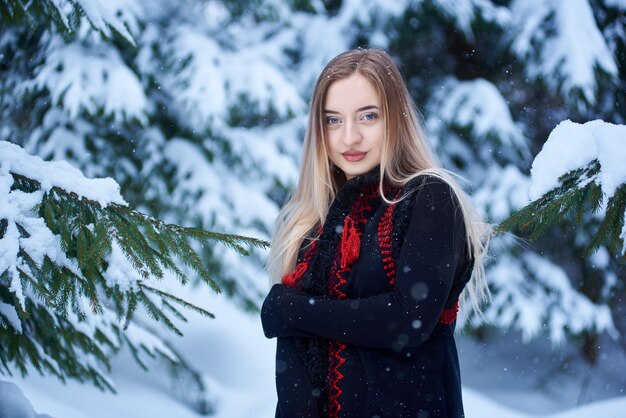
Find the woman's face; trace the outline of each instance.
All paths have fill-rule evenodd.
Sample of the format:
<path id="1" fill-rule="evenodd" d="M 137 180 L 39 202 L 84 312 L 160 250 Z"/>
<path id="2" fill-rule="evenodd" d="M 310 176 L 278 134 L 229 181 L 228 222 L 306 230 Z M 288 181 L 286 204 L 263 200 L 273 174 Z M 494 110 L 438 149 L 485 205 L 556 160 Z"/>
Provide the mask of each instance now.
<path id="1" fill-rule="evenodd" d="M 356 73 L 348 78 L 333 82 L 328 89 L 323 110 L 326 133 L 328 140 L 329 158 L 345 175 L 347 179 L 366 173 L 380 163 L 382 145 L 384 133 L 384 121 L 377 92 L 368 80 L 360 74 Z"/>

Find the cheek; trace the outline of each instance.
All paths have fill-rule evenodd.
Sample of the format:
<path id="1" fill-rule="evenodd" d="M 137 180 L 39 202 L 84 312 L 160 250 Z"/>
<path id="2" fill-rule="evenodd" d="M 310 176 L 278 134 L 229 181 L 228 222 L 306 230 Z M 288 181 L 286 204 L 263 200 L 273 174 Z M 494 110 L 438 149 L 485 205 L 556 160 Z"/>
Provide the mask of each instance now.
<path id="1" fill-rule="evenodd" d="M 328 131 L 326 135 L 328 147 L 329 152 L 333 153 L 338 151 L 339 141 L 339 136 L 337 130 Z"/>
<path id="2" fill-rule="evenodd" d="M 374 138 L 374 141 L 376 145 L 378 150 L 381 150 L 384 140 L 384 129 L 381 127 L 382 128 L 378 129 Z"/>
<path id="3" fill-rule="evenodd" d="M 326 134 L 326 143 L 327 157 L 330 161 L 336 165 L 337 163 L 337 153 L 336 144 L 337 142 L 333 137 L 331 133 Z"/>
<path id="4" fill-rule="evenodd" d="M 378 138 L 377 142 L 375 146 L 376 152 L 376 160 L 380 163 L 382 156 L 384 137 L 382 131 L 380 135 Z"/>

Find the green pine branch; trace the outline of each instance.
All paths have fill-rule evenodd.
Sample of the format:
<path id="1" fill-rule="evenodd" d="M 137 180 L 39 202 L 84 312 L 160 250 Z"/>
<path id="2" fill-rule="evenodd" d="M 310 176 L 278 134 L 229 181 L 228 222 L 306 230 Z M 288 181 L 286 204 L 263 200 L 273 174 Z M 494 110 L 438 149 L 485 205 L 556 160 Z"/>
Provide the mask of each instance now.
<path id="1" fill-rule="evenodd" d="M 584 167 L 570 171 L 559 178 L 559 186 L 552 189 L 539 198 L 523 208 L 518 210 L 497 226 L 496 230 L 500 233 L 517 230 L 528 234 L 533 240 L 549 231 L 552 226 L 570 219 L 579 224 L 583 223 L 585 212 L 597 213 L 602 205 L 604 196 L 599 180 L 600 162 L 596 159 Z M 622 262 L 626 262 L 626 254 L 621 252 L 625 242 L 619 237 L 624 225 L 624 215 L 626 211 L 626 184 L 622 184 L 608 200 L 605 215 L 598 228 L 583 251 L 583 256 L 588 256 L 594 252 L 601 246 L 606 246 L 609 251 L 617 256 Z"/>
<path id="2" fill-rule="evenodd" d="M 40 218 L 52 234 L 57 236 L 65 258 L 53 260 L 46 254 L 41 263 L 23 247 L 17 254 L 18 278 L 12 277 L 7 269 L 0 276 L 0 302 L 14 306 L 22 327 L 17 330 L 8 318 L 0 313 L 0 371 L 10 373 L 13 368 L 26 375 L 29 363 L 42 373 L 51 373 L 64 381 L 69 378 L 92 383 L 103 390 L 115 390 L 105 375 L 109 368 L 109 358 L 117 352 L 121 342 L 127 341 L 138 364 L 145 367 L 138 354 L 138 350 L 154 354 L 145 347 L 135 347 L 125 335 L 138 308 L 142 308 L 151 319 L 177 335 L 183 335 L 174 321 L 187 321 L 183 311 L 191 311 L 213 319 L 213 313 L 160 289 L 156 285 L 168 271 L 184 286 L 189 282 L 188 274 L 195 274 L 214 291 L 220 292 L 221 288 L 206 269 L 202 258 L 195 249 L 194 243 L 200 246 L 220 244 L 248 256 L 252 247 L 265 248 L 270 244 L 264 240 L 237 235 L 212 232 L 167 223 L 122 205 L 112 204 L 105 207 L 96 202 L 54 186 L 44 193 L 29 219 Z M 113 245 L 117 245 L 137 276 L 125 284 L 112 284 L 107 279 L 107 270 L 110 266 Z M 41 193 L 40 182 L 11 172 L 13 179 L 12 192 Z M 95 338 L 74 325 L 95 317 L 100 318 L 103 329 L 95 328 Z M 34 232 L 29 224 L 15 221 L 16 228 L 22 238 L 29 238 Z M 23 305 L 12 288 L 13 280 L 18 280 L 25 296 Z M 0 222 L 0 240 L 8 233 L 9 221 L 3 218 Z M 80 362 L 86 356 L 92 357 L 94 361 Z"/>
<path id="3" fill-rule="evenodd" d="M 0 22 L 15 24 L 19 24 L 24 21 L 32 28 L 36 28 L 42 25 L 49 26 L 53 25 L 57 32 L 67 40 L 73 39 L 80 25 L 81 21 L 85 19 L 91 28 L 99 33 L 103 38 L 108 39 L 112 38 L 111 35 L 104 32 L 91 21 L 78 0 L 66 0 L 70 8 L 67 12 L 58 8 L 54 1 L 50 0 L 0 0 Z M 116 29 L 110 22 L 104 22 L 115 38 L 125 41 L 129 47 L 134 48 L 135 46 L 134 39 L 130 39 L 126 36 L 120 33 Z"/>

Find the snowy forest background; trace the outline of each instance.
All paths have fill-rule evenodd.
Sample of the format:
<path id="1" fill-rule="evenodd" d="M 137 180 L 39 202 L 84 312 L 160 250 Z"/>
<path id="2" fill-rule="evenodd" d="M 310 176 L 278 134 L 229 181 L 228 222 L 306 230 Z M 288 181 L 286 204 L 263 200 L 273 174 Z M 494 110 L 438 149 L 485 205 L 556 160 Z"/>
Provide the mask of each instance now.
<path id="1" fill-rule="evenodd" d="M 495 299 L 486 309 L 486 323 L 468 317 L 459 344 L 467 416 L 523 417 L 565 413 L 557 416 L 620 416 L 626 408 L 626 284 L 624 280 L 626 175 L 626 0 L 239 0 L 225 1 L 203 0 L 0 0 L 0 142 L 0 201 L 0 418 L 32 409 L 56 417 L 237 416 L 274 416 L 274 342 L 264 339 L 257 312 L 269 285 L 263 267 L 266 251 L 256 245 L 245 258 L 229 245 L 192 245 L 206 271 L 187 270 L 189 284 L 167 270 L 154 286 L 201 308 L 172 317 L 183 338 L 141 305 L 128 328 L 107 302 L 98 316 L 89 309 L 89 298 L 77 291 L 76 301 L 56 310 L 36 298 L 38 289 L 18 283 L 10 273 L 21 257 L 11 248 L 10 224 L 45 199 L 42 192 L 17 190 L 17 177 L 40 178 L 41 190 L 55 186 L 95 201 L 119 203 L 172 224 L 269 240 L 273 221 L 296 176 L 309 99 L 315 78 L 329 59 L 347 49 L 360 46 L 385 48 L 397 61 L 423 116 L 428 135 L 443 164 L 469 180 L 463 184 L 491 222 L 498 224 L 534 200 L 564 186 L 562 175 L 593 179 L 601 192 L 591 204 L 579 195 L 578 214 L 550 224 L 536 240 L 524 233 L 500 234 L 493 242 L 488 278 Z M 102 259 L 120 269 L 104 271 L 102 289 L 118 289 L 108 298 L 112 306 L 144 278 L 131 274 L 133 266 L 115 246 Z M 35 332 L 28 308 L 47 311 L 55 326 Z M 45 340 L 61 339 L 76 361 L 49 353 Z M 56 262 L 63 258 L 39 242 L 30 247 Z M 78 170 L 48 164 L 27 155 L 65 161 Z M 90 179 L 110 176 L 120 185 L 119 191 Z M 99 356 L 75 338 L 79 334 L 94 342 Z M 216 295 L 205 275 L 224 291 Z M 32 353 L 17 347 L 29 341 Z M 47 230 L 33 220 L 32 230 Z M 571 185 L 583 189 L 593 181 Z"/>

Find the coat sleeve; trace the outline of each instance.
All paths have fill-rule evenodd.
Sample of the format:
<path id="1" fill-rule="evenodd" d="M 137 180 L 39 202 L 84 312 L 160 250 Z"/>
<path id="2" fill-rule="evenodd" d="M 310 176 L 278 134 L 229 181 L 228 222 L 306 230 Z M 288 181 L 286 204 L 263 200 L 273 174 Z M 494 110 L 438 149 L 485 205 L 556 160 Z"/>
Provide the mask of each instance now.
<path id="1" fill-rule="evenodd" d="M 347 344 L 378 349 L 393 349 L 398 351 L 404 348 L 417 346 L 426 340 L 436 325 L 446 302 L 459 267 L 466 262 L 464 223 L 457 201 L 447 183 L 440 180 L 422 185 L 416 192 L 411 210 L 411 216 L 397 262 L 396 282 L 393 290 L 373 296 L 354 299 L 333 299 L 311 295 L 281 284 L 274 284 L 262 306 L 261 316 L 265 335 L 269 338 L 280 336 L 311 335 L 336 340 Z"/>

